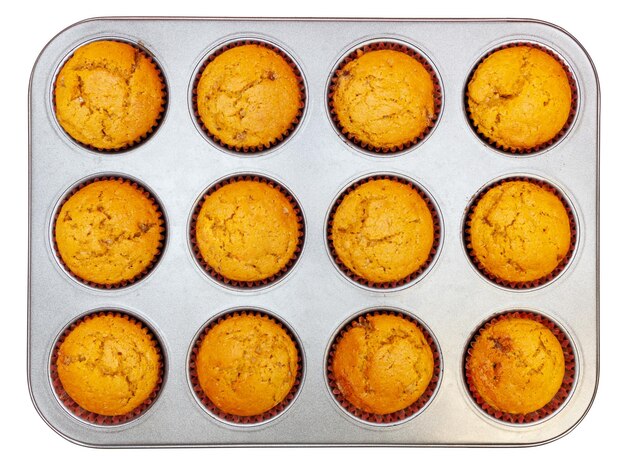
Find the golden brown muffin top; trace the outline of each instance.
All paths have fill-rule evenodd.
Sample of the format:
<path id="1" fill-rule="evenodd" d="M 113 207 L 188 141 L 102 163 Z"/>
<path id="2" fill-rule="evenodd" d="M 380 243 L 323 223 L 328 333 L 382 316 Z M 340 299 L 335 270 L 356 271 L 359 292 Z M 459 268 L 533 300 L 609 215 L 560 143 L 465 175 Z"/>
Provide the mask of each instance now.
<path id="1" fill-rule="evenodd" d="M 346 195 L 337 208 L 332 219 L 331 233 L 332 245 L 341 261 L 353 273 L 371 282 L 380 283 L 399 281 L 415 272 L 427 262 L 434 242 L 434 224 L 432 214 L 425 201 L 411 185 L 388 179 L 374 179 L 360 185 Z"/>
<path id="2" fill-rule="evenodd" d="M 566 124 L 571 110 L 572 94 L 568 76 L 561 63 L 544 51 L 530 46 L 516 46 L 494 52 L 479 65 L 474 73 L 468 86 L 468 106 L 471 118 L 478 131 L 499 146 L 520 150 L 531 149 L 553 139 Z"/>
<path id="3" fill-rule="evenodd" d="M 468 366 L 472 381 L 480 396 L 494 409 L 513 414 L 526 414 L 536 411 L 549 403 L 561 387 L 565 371 L 564 356 L 560 342 L 549 329 L 538 321 L 522 318 L 505 318 L 485 327 L 470 350 Z"/>
<path id="4" fill-rule="evenodd" d="M 55 108 L 57 119 L 65 131 L 77 141 L 97 149 L 112 150 L 120 149 L 136 143 L 155 127 L 163 109 L 165 97 L 164 87 L 158 67 L 140 50 L 126 43 L 110 41 L 95 41 L 79 47 L 63 66 L 56 79 L 55 86 Z"/>
<path id="5" fill-rule="evenodd" d="M 418 400 L 427 388 L 432 378 L 434 370 L 434 359 L 432 350 L 422 332 L 413 322 L 392 314 L 371 315 L 364 316 L 340 337 L 332 359 L 332 371 L 338 388 L 346 399 L 357 408 L 375 414 L 388 414 L 406 408 Z"/>
<path id="6" fill-rule="evenodd" d="M 357 58 L 349 62 L 338 71 L 332 95 L 332 106 L 339 122 L 345 133 L 352 136 L 357 143 L 365 143 L 376 148 L 396 148 L 417 140 L 428 128 L 435 117 L 435 89 L 432 77 L 423 65 L 416 59 L 401 51 L 387 50 L 360 52 Z"/>
<path id="7" fill-rule="evenodd" d="M 197 86 L 197 106 L 199 117 L 209 133 L 228 146 L 236 148 L 252 148 L 269 147 L 287 133 L 296 122 L 302 106 L 303 96 L 300 87 L 300 81 L 291 65 L 277 52 L 259 44 L 250 44 L 237 46 L 221 53 L 210 62 L 203 71 Z"/>
<path id="8" fill-rule="evenodd" d="M 293 204 L 277 187 L 264 182 L 259 182 L 249 179 L 230 183 L 219 188 L 206 197 L 199 212 L 195 226 L 196 239 L 201 256 L 208 265 L 225 278 L 237 281 L 260 281 L 277 274 L 289 263 L 298 248 L 300 233 L 299 219 Z"/>
<path id="9" fill-rule="evenodd" d="M 83 280 L 103 285 L 115 284 L 132 280 L 142 274 L 153 262 L 160 251 L 163 227 L 160 211 L 152 199 L 130 182 L 119 179 L 103 179 L 87 185 L 76 192 L 63 204 L 55 222 L 55 241 L 58 252 L 63 262 L 72 273 Z"/>
<path id="10" fill-rule="evenodd" d="M 97 414 L 111 416 L 127 414 L 145 402 L 156 388 L 160 373 L 160 354 L 149 332 L 139 324 L 124 317 L 109 314 L 88 318 L 76 326 L 67 336 L 60 345 L 56 362 L 58 375 L 64 389 L 73 400 L 82 408 Z"/>
<path id="11" fill-rule="evenodd" d="M 518 180 L 513 180 L 499 184 L 488 190 L 478 202 L 470 217 L 469 226 L 471 247 L 477 259 L 484 269 L 501 280 L 512 282 L 524 282 L 537 280 L 553 272 L 567 255 L 571 244 L 571 233 L 568 213 L 561 199 L 550 190 L 534 183 Z"/>
<path id="12" fill-rule="evenodd" d="M 211 402 L 225 413 L 241 416 L 250 416 L 262 414 L 279 404 L 286 398 L 295 383 L 298 372 L 298 352 L 294 342 L 283 328 L 270 318 L 256 314 L 240 313 L 223 320 L 211 328 L 203 339 L 196 358 L 198 380 L 202 389 Z"/>

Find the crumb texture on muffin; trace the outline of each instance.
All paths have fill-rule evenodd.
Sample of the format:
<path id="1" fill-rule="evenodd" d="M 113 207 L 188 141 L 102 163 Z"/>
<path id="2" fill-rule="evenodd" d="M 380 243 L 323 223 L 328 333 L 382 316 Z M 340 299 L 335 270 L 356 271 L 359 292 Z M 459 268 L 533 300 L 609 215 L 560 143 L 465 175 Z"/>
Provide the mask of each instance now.
<path id="1" fill-rule="evenodd" d="M 204 126 L 210 134 L 226 145 L 235 148 L 256 148 L 269 147 L 287 133 L 297 121 L 303 102 L 300 80 L 294 68 L 280 54 L 265 46 L 254 44 L 234 46 L 220 54 L 206 66 L 202 73 L 196 88 L 196 101 L 198 114 Z"/>
<path id="2" fill-rule="evenodd" d="M 423 65 L 416 59 L 401 51 L 387 50 L 360 51 L 358 57 L 338 70 L 331 101 L 337 119 L 345 134 L 353 137 L 356 142 L 366 144 L 375 148 L 391 149 L 401 147 L 408 143 L 413 143 L 425 132 L 435 117 L 435 88 L 432 77 Z"/>
<path id="3" fill-rule="evenodd" d="M 400 281 L 420 269 L 428 260 L 434 241 L 434 223 L 432 213 L 425 201 L 411 185 L 388 179 L 373 179 L 358 186 L 344 197 L 332 217 L 331 234 L 332 245 L 342 263 L 353 273 L 371 282 L 380 283 Z"/>
<path id="4" fill-rule="evenodd" d="M 294 342 L 285 330 L 272 319 L 258 314 L 239 313 L 220 321 L 209 330 L 201 343 L 196 358 L 196 364 L 198 380 L 204 393 L 216 407 L 228 414 L 243 416 L 259 415 L 275 407 L 287 397 L 295 383 L 298 372 L 298 352 Z"/>
<path id="5" fill-rule="evenodd" d="M 555 138 L 568 121 L 572 102 L 572 93 L 568 76 L 562 64 L 545 51 L 529 46 L 516 46 L 496 51 L 485 59 L 476 69 L 468 85 L 467 95 L 469 112 L 473 123 L 481 134 L 501 147 L 517 150 L 527 150 L 541 145 Z"/>
<path id="6" fill-rule="evenodd" d="M 136 143 L 148 134 L 156 125 L 163 111 L 165 95 L 161 74 L 154 62 L 138 49 L 126 43 L 110 41 L 97 41 L 79 47 L 62 67 L 55 81 L 55 108 L 57 119 L 65 131 L 78 142 L 97 149 L 110 150 L 118 150 Z"/>
<path id="7" fill-rule="evenodd" d="M 558 340 L 550 330 L 538 321 L 522 318 L 504 318 L 486 327 L 472 345 L 469 352 L 468 369 L 473 384 L 484 401 L 495 409 L 512 414 L 528 414 L 540 409 L 550 402 L 561 387 L 565 371 L 565 364 L 563 350 Z"/>
<path id="8" fill-rule="evenodd" d="M 72 273 L 83 280 L 102 285 L 112 285 L 133 280 L 147 270 L 160 252 L 163 228 L 161 214 L 153 200 L 131 183 L 121 179 L 103 179 L 86 185 L 75 193 L 63 204 L 55 221 L 55 241 L 61 260 Z"/>
<path id="9" fill-rule="evenodd" d="M 567 255 L 571 244 L 571 236 L 570 221 L 566 207 L 558 196 L 546 188 L 536 184 L 519 180 L 512 180 L 497 185 L 486 192 L 480 199 L 471 213 L 469 224 L 470 243 L 474 256 L 485 270 L 499 279 L 510 282 L 525 282 L 537 280 L 552 273 Z"/>
<path id="10" fill-rule="evenodd" d="M 332 372 L 338 388 L 342 395 L 354 406 L 364 411 L 375 414 L 389 414 L 406 408 L 417 401 L 426 390 L 433 376 L 434 370 L 434 358 L 431 348 L 423 334 L 413 322 L 392 314 L 377 314 L 359 318 L 339 339 L 331 363 Z"/>
<path id="11" fill-rule="evenodd" d="M 119 315 L 110 314 L 85 319 L 70 332 L 60 345 L 56 362 L 58 375 L 64 390 L 80 407 L 94 413 L 107 416 L 124 415 L 134 410 L 147 400 L 156 388 L 160 373 L 160 354 L 150 334 L 137 323 Z"/>
<path id="12" fill-rule="evenodd" d="M 205 199 L 198 214 L 195 226 L 196 240 L 200 254 L 206 263 L 219 274 L 230 280 L 249 282 L 264 280 L 279 273 L 290 261 L 298 248 L 300 237 L 300 229 L 299 218 L 292 202 L 276 187 L 266 182 L 251 180 L 241 180 L 224 185 L 211 193 Z"/>

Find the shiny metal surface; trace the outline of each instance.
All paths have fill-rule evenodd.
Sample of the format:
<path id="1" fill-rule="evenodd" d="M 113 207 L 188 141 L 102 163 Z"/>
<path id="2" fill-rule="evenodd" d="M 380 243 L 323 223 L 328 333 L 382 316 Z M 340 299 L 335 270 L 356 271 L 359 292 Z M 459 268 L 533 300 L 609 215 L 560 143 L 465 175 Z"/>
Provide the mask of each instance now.
<path id="1" fill-rule="evenodd" d="M 583 48 L 569 34 L 552 25 L 530 20 L 335 20 L 167 18 L 102 18 L 80 22 L 57 35 L 42 52 L 33 70 L 30 92 L 30 221 L 28 355 L 29 386 L 36 409 L 53 429 L 71 441 L 92 446 L 325 445 L 524 445 L 544 443 L 564 435 L 581 420 L 594 398 L 598 373 L 598 226 L 599 90 L 595 70 Z M 307 372 L 298 398 L 286 412 L 270 422 L 251 427 L 227 425 L 206 413 L 189 387 L 187 372 L 188 349 L 201 326 L 211 317 L 234 307 L 259 307 L 284 318 L 302 341 Z M 327 346 L 340 325 L 356 313 L 377 306 L 399 308 L 418 316 L 432 332 L 442 351 L 443 378 L 433 401 L 416 417 L 394 426 L 378 427 L 363 423 L 346 414 L 331 398 L 325 380 L 324 365 Z M 50 352 L 60 331 L 78 315 L 103 307 L 122 309 L 145 319 L 159 335 L 167 355 L 167 374 L 161 396 L 143 416 L 123 426 L 94 427 L 70 415 L 56 399 L 49 379 Z M 438 204 L 445 233 L 438 257 L 428 273 L 407 288 L 389 291 L 366 289 L 346 279 L 328 257 L 325 238 L 326 215 L 335 198 L 353 179 L 383 171 L 405 176 L 421 184 Z M 270 176 L 286 186 L 298 200 L 305 216 L 306 240 L 300 259 L 288 275 L 266 289 L 238 291 L 211 280 L 195 262 L 188 241 L 189 216 L 200 194 L 217 179 L 242 172 Z M 198 128 L 190 110 L 190 88 L 199 64 L 212 49 L 229 40 L 243 38 L 265 39 L 283 48 L 299 65 L 307 83 L 307 107 L 300 126 L 288 140 L 261 156 L 228 154 L 210 143 Z M 57 203 L 72 185 L 87 177 L 109 173 L 132 176 L 153 191 L 166 211 L 168 239 L 161 260 L 151 274 L 128 288 L 106 291 L 83 286 L 66 274 L 56 260 L 49 237 Z M 440 121 L 426 140 L 407 152 L 383 157 L 365 154 L 339 137 L 326 114 L 327 79 L 341 57 L 358 44 L 379 39 L 404 40 L 424 53 L 440 76 L 444 97 Z M 546 179 L 563 191 L 572 203 L 578 222 L 578 245 L 568 270 L 547 286 L 523 292 L 503 289 L 482 278 L 465 256 L 461 231 L 464 212 L 474 193 L 496 178 L 511 175 L 533 175 Z M 89 151 L 71 141 L 58 126 L 52 110 L 51 88 L 60 65 L 77 46 L 98 38 L 118 38 L 138 43 L 155 56 L 167 79 L 169 99 L 167 113 L 158 131 L 144 144 L 121 154 L 100 154 Z M 465 387 L 462 372 L 464 345 L 477 326 L 494 313 L 515 308 L 530 309 L 554 318 L 571 337 L 578 361 L 577 380 L 569 401 L 553 417 L 529 426 L 512 426 L 493 420 L 476 407 Z M 500 153 L 483 144 L 467 124 L 463 103 L 465 83 L 472 66 L 490 49 L 510 41 L 536 41 L 554 50 L 565 59 L 575 74 L 580 96 L 577 118 L 564 139 L 542 154 L 516 157 Z"/>

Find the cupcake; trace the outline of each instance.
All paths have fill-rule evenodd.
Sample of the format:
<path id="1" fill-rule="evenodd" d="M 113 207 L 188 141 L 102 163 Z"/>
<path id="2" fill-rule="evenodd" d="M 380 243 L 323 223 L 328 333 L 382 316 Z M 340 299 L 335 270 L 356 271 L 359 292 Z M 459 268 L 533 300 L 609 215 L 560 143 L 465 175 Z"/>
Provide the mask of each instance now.
<path id="1" fill-rule="evenodd" d="M 117 313 L 107 313 L 88 317 L 73 326 L 70 332 L 61 339 L 54 363 L 61 391 L 66 393 L 72 401 L 86 411 L 96 414 L 110 417 L 123 416 L 136 412 L 140 408 L 145 407 L 154 397 L 161 378 L 161 357 L 160 352 L 150 332 L 135 320 Z"/>
<path id="2" fill-rule="evenodd" d="M 347 330 L 343 331 L 336 341 L 329 368 L 334 385 L 340 394 L 340 398 L 346 400 L 357 409 L 372 414 L 390 414 L 407 409 L 418 401 L 425 393 L 435 374 L 435 362 L 432 349 L 419 327 L 412 321 L 391 313 L 379 313 L 359 317 Z"/>
<path id="3" fill-rule="evenodd" d="M 278 186 L 270 182 L 256 178 L 239 178 L 218 186 L 204 198 L 194 222 L 192 231 L 198 257 L 209 272 L 214 273 L 222 281 L 238 283 L 257 283 L 273 279 L 283 273 L 295 261 L 302 237 L 299 210 L 295 205 L 293 199 L 284 194 Z"/>
<path id="4" fill-rule="evenodd" d="M 63 203 L 56 217 L 54 227 L 54 239 L 56 250 L 64 266 L 75 276 L 84 282 L 100 287 L 117 287 L 138 280 L 153 266 L 161 250 L 164 230 L 162 215 L 154 199 L 136 185 L 128 180 L 120 178 L 102 178 L 80 187 Z"/>
<path id="5" fill-rule="evenodd" d="M 436 86 L 432 70 L 425 67 L 425 63 L 416 56 L 412 55 L 406 47 L 381 44 L 379 48 L 368 48 L 358 50 L 345 60 L 336 72 L 330 87 L 330 100 L 331 112 L 342 133 L 355 143 L 371 150 L 387 152 L 401 150 L 418 142 L 433 125 L 438 112 L 437 101 L 438 85 Z"/>
<path id="6" fill-rule="evenodd" d="M 198 117 L 203 127 L 214 140 L 231 149 L 247 151 L 258 151 L 270 147 L 288 135 L 298 121 L 301 114 L 304 102 L 302 79 L 295 65 L 282 53 L 268 45 L 253 43 L 236 45 L 210 57 L 208 63 L 202 71 L 196 86 L 194 99 Z"/>
<path id="7" fill-rule="evenodd" d="M 566 360 L 561 343 L 550 328 L 528 315 L 504 315 L 490 322 L 480 330 L 469 349 L 466 361 L 466 373 L 472 392 L 481 402 L 486 404 L 489 413 L 502 412 L 507 414 L 507 419 L 524 420 L 524 416 L 541 410 L 556 397 L 562 387 L 566 373 Z"/>
<path id="8" fill-rule="evenodd" d="M 528 180 L 507 180 L 488 189 L 472 208 L 467 225 L 469 248 L 473 260 L 483 272 L 496 281 L 515 287 L 522 287 L 547 281 L 555 275 L 557 269 L 562 268 L 567 261 L 573 244 L 573 238 L 569 214 L 565 204 L 552 188 L 539 182 L 534 183 Z"/>
<path id="9" fill-rule="evenodd" d="M 387 283 L 396 283 L 413 277 L 430 262 L 435 243 L 435 219 L 429 205 L 413 185 L 393 179 L 375 178 L 366 181 L 349 190 L 338 202 L 329 222 L 329 237 L 333 252 L 340 264 L 358 281 L 376 285 Z"/>
<path id="10" fill-rule="evenodd" d="M 209 406 L 215 406 L 215 412 L 244 418 L 236 420 L 245 422 L 256 420 L 247 418 L 279 410 L 296 385 L 299 374 L 299 353 L 295 342 L 281 325 L 264 314 L 242 312 L 231 315 L 211 326 L 201 339 L 195 357 L 195 370 L 202 397 L 207 397 Z"/>
<path id="11" fill-rule="evenodd" d="M 143 140 L 157 125 L 165 106 L 165 91 L 160 71 L 152 59 L 139 49 L 129 44 L 115 41 L 95 41 L 82 46 L 66 61 L 56 78 L 54 89 L 54 104 L 56 116 L 62 128 L 75 140 L 88 147 L 104 151 L 119 151 Z"/>
<path id="12" fill-rule="evenodd" d="M 563 131 L 570 117 L 573 97 L 569 73 L 561 62 L 546 51 L 530 45 L 520 45 L 501 49 L 492 53 L 479 64 L 472 76 L 467 88 L 467 109 L 472 122 L 479 134 L 498 147 L 514 152 L 528 152 L 541 147 L 553 140 Z"/>

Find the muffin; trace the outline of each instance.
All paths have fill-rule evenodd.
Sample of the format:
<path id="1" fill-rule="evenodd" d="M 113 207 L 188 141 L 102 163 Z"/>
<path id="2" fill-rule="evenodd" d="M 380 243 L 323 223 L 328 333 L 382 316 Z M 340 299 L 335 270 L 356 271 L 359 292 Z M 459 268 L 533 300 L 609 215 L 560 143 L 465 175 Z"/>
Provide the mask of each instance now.
<path id="1" fill-rule="evenodd" d="M 90 183 L 74 192 L 62 205 L 55 220 L 54 233 L 56 249 L 61 260 L 68 270 L 82 281 L 100 286 L 119 286 L 139 279 L 153 265 L 161 250 L 164 229 L 160 210 L 152 198 L 130 181 L 119 178 L 104 178 Z"/>
<path id="2" fill-rule="evenodd" d="M 393 314 L 384 313 L 360 317 L 349 329 L 342 333 L 336 343 L 330 366 L 332 376 L 341 395 L 351 404 L 360 410 L 375 414 L 388 414 L 408 408 L 422 396 L 428 387 L 434 374 L 434 358 L 432 350 L 421 330 L 412 321 Z"/>
<path id="3" fill-rule="evenodd" d="M 227 317 L 211 327 L 201 341 L 195 360 L 198 383 L 206 396 L 219 410 L 227 414 L 246 417 L 262 414 L 281 404 L 290 393 L 295 384 L 299 371 L 299 354 L 295 342 L 283 328 L 272 319 L 260 314 L 242 312 Z"/>
<path id="4" fill-rule="evenodd" d="M 565 373 L 565 360 L 562 346 L 550 329 L 537 320 L 520 317 L 506 316 L 487 324 L 480 332 L 471 346 L 466 365 L 467 375 L 476 391 L 491 408 L 510 414 L 527 414 L 537 411 L 547 405 L 557 394 L 562 385 Z"/>
<path id="5" fill-rule="evenodd" d="M 547 186 L 522 180 L 509 180 L 492 187 L 480 198 L 471 212 L 468 225 L 469 245 L 472 256 L 482 270 L 492 277 L 507 283 L 523 283 L 541 280 L 550 275 L 566 261 L 572 244 L 572 236 L 570 220 L 567 209 L 560 197 Z"/>
<path id="6" fill-rule="evenodd" d="M 142 140 L 156 127 L 164 109 L 165 93 L 160 71 L 154 62 L 142 51 L 129 44 L 115 41 L 95 41 L 82 46 L 68 59 L 59 72 L 54 85 L 54 103 L 56 116 L 62 128 L 73 138 L 80 143 L 95 149 L 107 151 L 114 151 L 126 148 Z"/>
<path id="7" fill-rule="evenodd" d="M 392 49 L 379 49 L 370 51 L 358 50 L 355 58 L 350 60 L 338 69 L 331 88 L 330 101 L 332 112 L 342 132 L 352 141 L 372 150 L 394 151 L 416 143 L 432 125 L 436 117 L 435 97 L 436 89 L 432 76 L 420 61 L 405 52 Z"/>
<path id="8" fill-rule="evenodd" d="M 562 131 L 569 119 L 572 106 L 572 91 L 568 74 L 563 65 L 547 52 L 532 46 L 521 45 L 502 49 L 491 54 L 480 63 L 473 74 L 467 88 L 467 100 L 469 115 L 477 131 L 491 142 L 506 150 L 517 151 L 530 151 L 554 139 Z"/>
<path id="9" fill-rule="evenodd" d="M 280 273 L 295 259 L 301 238 L 299 212 L 292 201 L 274 184 L 253 179 L 242 179 L 227 183 L 211 192 L 205 197 L 195 221 L 195 238 L 199 255 L 208 268 L 227 280 L 239 282 L 258 282 L 271 278 Z"/>
<path id="10" fill-rule="evenodd" d="M 62 341 L 59 347 L 56 362 L 56 370 L 63 389 L 75 403 L 84 409 L 93 413 L 106 416 L 119 416 L 128 414 L 144 404 L 156 390 L 160 380 L 161 368 L 160 352 L 152 336 L 140 323 L 119 314 L 109 313 L 103 315 L 88 317 L 76 325 Z"/>
<path id="11" fill-rule="evenodd" d="M 208 63 L 202 72 L 196 87 L 195 101 L 198 115 L 203 126 L 214 139 L 230 148 L 238 150 L 261 150 L 269 147 L 285 137 L 298 121 L 303 105 L 303 95 L 301 78 L 294 64 L 290 62 L 278 52 L 261 44 L 242 44 L 223 51 Z"/>
<path id="12" fill-rule="evenodd" d="M 353 274 L 369 283 L 385 283 L 402 281 L 424 267 L 429 260 L 434 244 L 434 217 L 427 203 L 413 186 L 396 180 L 382 178 L 369 180 L 348 191 L 331 216 L 330 237 L 333 249 L 341 263 Z"/>

